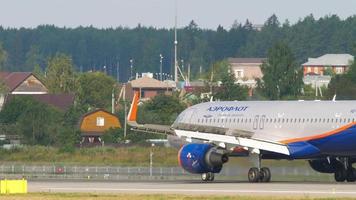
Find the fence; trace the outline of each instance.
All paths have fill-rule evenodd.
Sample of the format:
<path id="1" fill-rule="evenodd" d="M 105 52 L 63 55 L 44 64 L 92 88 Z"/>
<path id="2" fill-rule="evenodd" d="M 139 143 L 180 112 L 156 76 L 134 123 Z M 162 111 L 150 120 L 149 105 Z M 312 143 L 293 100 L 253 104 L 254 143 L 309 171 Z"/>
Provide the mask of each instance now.
<path id="1" fill-rule="evenodd" d="M 180 167 L 132 167 L 110 166 L 79 166 L 45 165 L 40 166 L 36 165 L 6 164 L 2 164 L 0 167 L 0 178 L 20 178 L 24 177 L 28 179 L 71 179 L 82 180 L 86 179 L 93 180 L 162 180 L 189 180 L 200 179 L 199 175 L 191 174 L 185 171 Z M 306 180 L 315 180 L 332 181 L 334 176 L 318 173 L 307 167 L 284 167 L 272 167 L 271 171 L 273 179 L 282 181 L 289 180 L 305 181 Z M 216 179 L 227 180 L 245 180 L 249 168 L 236 166 L 226 166 L 220 173 L 216 175 Z"/>

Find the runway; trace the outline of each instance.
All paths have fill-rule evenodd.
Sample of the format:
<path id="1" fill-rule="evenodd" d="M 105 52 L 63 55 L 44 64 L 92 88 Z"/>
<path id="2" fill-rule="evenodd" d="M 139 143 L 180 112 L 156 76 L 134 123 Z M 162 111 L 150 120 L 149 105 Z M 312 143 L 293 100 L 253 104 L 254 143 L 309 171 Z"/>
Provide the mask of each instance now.
<path id="1" fill-rule="evenodd" d="M 47 192 L 60 193 L 64 192 L 69 193 L 106 193 L 121 194 L 125 193 L 146 194 L 173 194 L 196 195 L 224 195 L 269 196 L 296 196 L 351 197 L 356 197 L 356 184 L 342 183 L 319 183 L 315 182 L 311 183 L 298 182 L 300 183 L 286 182 L 258 183 L 236 182 L 224 182 L 202 183 L 198 181 L 173 181 L 161 182 L 157 181 L 149 182 L 90 182 L 76 181 L 72 182 L 68 181 L 28 181 L 28 188 L 29 192 Z"/>

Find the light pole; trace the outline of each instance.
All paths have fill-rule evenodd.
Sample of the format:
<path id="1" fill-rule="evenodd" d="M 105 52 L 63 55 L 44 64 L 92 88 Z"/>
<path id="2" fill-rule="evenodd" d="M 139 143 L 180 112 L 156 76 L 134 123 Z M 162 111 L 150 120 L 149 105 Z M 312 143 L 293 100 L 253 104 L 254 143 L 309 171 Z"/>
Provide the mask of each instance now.
<path id="1" fill-rule="evenodd" d="M 163 58 L 162 54 L 158 55 L 160 56 L 160 81 L 162 81 L 162 62 Z"/>
<path id="2" fill-rule="evenodd" d="M 150 155 L 150 177 L 152 177 L 153 173 L 152 174 L 153 170 L 152 172 L 153 166 L 153 157 L 154 153 L 153 152 L 153 147 L 156 145 L 153 143 L 151 144 Z"/>
<path id="3" fill-rule="evenodd" d="M 130 76 L 129 81 L 132 77 L 133 65 L 133 59 L 130 59 Z"/>

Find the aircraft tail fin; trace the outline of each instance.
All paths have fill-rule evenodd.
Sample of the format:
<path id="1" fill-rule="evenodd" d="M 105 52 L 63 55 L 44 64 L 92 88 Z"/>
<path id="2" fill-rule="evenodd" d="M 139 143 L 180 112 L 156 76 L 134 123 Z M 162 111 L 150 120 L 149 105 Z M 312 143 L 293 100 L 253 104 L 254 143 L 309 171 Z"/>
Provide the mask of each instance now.
<path id="1" fill-rule="evenodd" d="M 140 95 L 139 91 L 135 91 L 134 94 L 130 109 L 127 117 L 129 123 L 130 122 L 136 122 L 137 118 L 138 105 L 140 97 Z"/>

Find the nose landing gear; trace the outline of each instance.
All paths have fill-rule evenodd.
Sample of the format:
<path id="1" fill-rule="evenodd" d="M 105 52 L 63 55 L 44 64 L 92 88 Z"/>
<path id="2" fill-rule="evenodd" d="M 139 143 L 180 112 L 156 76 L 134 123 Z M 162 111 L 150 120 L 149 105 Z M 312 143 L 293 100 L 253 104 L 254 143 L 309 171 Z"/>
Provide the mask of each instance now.
<path id="1" fill-rule="evenodd" d="M 214 181 L 214 173 L 210 172 L 206 173 L 202 173 L 201 175 L 201 179 L 206 182 L 209 181 L 211 182 Z"/>

